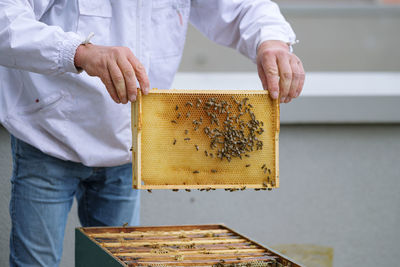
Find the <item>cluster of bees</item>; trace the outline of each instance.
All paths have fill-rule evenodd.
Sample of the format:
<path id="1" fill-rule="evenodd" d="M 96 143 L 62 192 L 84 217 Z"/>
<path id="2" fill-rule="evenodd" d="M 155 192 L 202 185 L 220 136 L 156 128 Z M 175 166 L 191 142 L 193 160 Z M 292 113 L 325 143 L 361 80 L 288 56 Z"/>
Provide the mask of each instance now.
<path id="1" fill-rule="evenodd" d="M 186 113 L 185 117 L 189 119 L 191 115 L 190 108 L 202 108 L 205 112 L 209 121 L 209 126 L 202 127 L 204 134 L 209 138 L 210 142 L 209 146 L 211 150 L 204 150 L 205 157 L 218 158 L 221 160 L 225 159 L 229 162 L 236 157 L 242 159 L 242 156 L 250 157 L 249 153 L 255 150 L 262 150 L 263 146 L 263 142 L 257 137 L 264 132 L 263 126 L 264 122 L 257 120 L 252 110 L 253 106 L 248 102 L 249 98 L 244 98 L 239 102 L 232 96 L 233 103 L 236 103 L 235 107 L 230 103 L 224 100 L 218 101 L 214 98 L 210 98 L 204 104 L 201 99 L 197 98 L 195 104 L 189 101 L 184 106 L 190 109 Z M 193 130 L 197 132 L 206 120 L 202 117 L 192 120 Z M 177 120 L 182 117 L 178 104 L 175 108 L 177 114 L 176 119 L 170 121 L 177 125 Z M 200 148 L 196 143 L 194 146 L 198 152 Z M 177 144 L 177 139 L 173 139 L 173 145 Z M 183 139 L 187 141 L 191 140 L 189 136 Z M 186 128 L 185 135 L 189 132 Z M 245 118 L 248 113 L 248 119 Z"/>

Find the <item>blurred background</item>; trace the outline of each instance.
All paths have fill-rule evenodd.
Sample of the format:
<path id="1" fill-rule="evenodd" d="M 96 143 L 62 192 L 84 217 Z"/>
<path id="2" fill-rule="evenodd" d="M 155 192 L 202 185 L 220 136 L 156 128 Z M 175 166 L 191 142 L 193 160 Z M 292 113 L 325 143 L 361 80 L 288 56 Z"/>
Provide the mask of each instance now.
<path id="1" fill-rule="evenodd" d="M 282 0 L 277 2 L 281 7 L 282 12 L 294 29 L 300 42 L 294 46 L 294 51 L 302 60 L 307 73 L 305 88 L 301 97 L 281 107 L 280 162 L 280 188 L 271 192 L 185 192 L 155 191 L 151 195 L 143 191 L 142 206 L 142 225 L 155 225 L 223 223 L 255 240 L 284 252 L 307 266 L 333 266 L 337 267 L 358 266 L 397 266 L 400 235 L 400 55 L 400 0 L 322 0 L 316 1 Z M 177 88 L 252 89 L 261 88 L 254 64 L 233 50 L 215 45 L 190 26 L 181 66 L 173 86 Z M 0 266 L 8 266 L 8 235 L 10 227 L 8 209 L 10 187 L 11 163 L 8 133 L 0 126 L 0 232 Z M 68 221 L 62 267 L 74 266 L 74 242 L 73 229 L 79 225 L 74 204 Z"/>

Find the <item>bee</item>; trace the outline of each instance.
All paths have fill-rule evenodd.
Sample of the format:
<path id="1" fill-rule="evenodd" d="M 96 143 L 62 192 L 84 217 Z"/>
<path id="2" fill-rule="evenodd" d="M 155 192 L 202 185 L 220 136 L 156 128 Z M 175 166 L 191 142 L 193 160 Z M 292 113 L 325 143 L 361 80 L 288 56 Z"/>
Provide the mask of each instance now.
<path id="1" fill-rule="evenodd" d="M 211 169 L 212 174 L 213 173 L 216 173 L 218 171 L 214 169 Z"/>
<path id="2" fill-rule="evenodd" d="M 211 158 L 215 158 L 214 157 L 213 153 L 211 153 L 209 154 Z"/>
<path id="3" fill-rule="evenodd" d="M 251 108 L 253 108 L 253 104 L 252 106 L 249 102 L 248 106 Z"/>
<path id="4" fill-rule="evenodd" d="M 128 226 L 128 222 L 126 222 L 121 226 L 123 227 L 127 227 Z"/>
<path id="5" fill-rule="evenodd" d="M 175 140 L 174 138 L 173 145 L 175 145 L 177 141 L 176 138 Z"/>
<path id="6" fill-rule="evenodd" d="M 171 122 L 177 124 L 176 120 L 171 120 Z"/>
<path id="7" fill-rule="evenodd" d="M 244 154 L 246 155 L 244 156 L 249 158 L 251 156 L 247 154 Z"/>
<path id="8" fill-rule="evenodd" d="M 180 190 L 178 189 L 172 189 L 173 192 L 178 192 Z"/>
<path id="9" fill-rule="evenodd" d="M 267 168 L 264 169 L 264 174 L 266 174 L 267 170 Z"/>
<path id="10" fill-rule="evenodd" d="M 185 189 L 185 191 L 190 192 L 192 191 L 189 189 Z"/>
<path id="11" fill-rule="evenodd" d="M 184 138 L 185 142 L 186 141 L 192 140 L 189 138 Z"/>
<path id="12" fill-rule="evenodd" d="M 185 105 L 185 106 L 189 106 L 193 107 L 193 102 L 192 104 L 189 100 Z"/>
<path id="13" fill-rule="evenodd" d="M 204 152 L 206 157 L 208 157 L 208 152 L 205 150 Z"/>
<path id="14" fill-rule="evenodd" d="M 177 106 L 176 104 L 175 111 L 177 111 L 179 107 L 178 108 L 178 104 Z"/>
<path id="15" fill-rule="evenodd" d="M 246 167 L 250 167 L 252 165 L 248 164 L 246 165 L 244 166 Z"/>
<path id="16" fill-rule="evenodd" d="M 263 164 L 261 168 L 262 169 L 264 169 L 266 165 L 267 164 Z"/>
<path id="17" fill-rule="evenodd" d="M 187 129 L 184 131 L 186 136 L 188 134 L 188 130 Z"/>
<path id="18" fill-rule="evenodd" d="M 263 184 L 264 187 L 268 187 L 268 185 L 266 181 L 264 181 Z"/>
<path id="19" fill-rule="evenodd" d="M 197 98 L 196 107 L 198 108 L 201 104 L 202 103 L 201 99 Z"/>
<path id="20" fill-rule="evenodd" d="M 200 171 L 197 170 L 193 171 L 193 174 L 198 174 L 199 172 Z"/>
<path id="21" fill-rule="evenodd" d="M 245 186 L 240 189 L 242 191 L 246 189 L 246 186 Z"/>
<path id="22" fill-rule="evenodd" d="M 130 151 L 133 151 L 133 147 L 132 148 L 131 146 Z"/>
<path id="23" fill-rule="evenodd" d="M 199 151 L 199 146 L 197 145 L 195 145 L 196 150 Z"/>
<path id="24" fill-rule="evenodd" d="M 256 188 L 253 190 L 257 191 L 260 191 L 260 188 Z"/>
<path id="25" fill-rule="evenodd" d="M 190 112 L 187 112 L 186 117 L 187 118 L 191 117 L 190 116 Z"/>
<path id="26" fill-rule="evenodd" d="M 184 260 L 184 255 L 176 255 L 175 258 L 175 260 L 180 261 Z"/>
<path id="27" fill-rule="evenodd" d="M 181 113 L 178 113 L 177 118 L 178 120 L 181 116 Z"/>
<path id="28" fill-rule="evenodd" d="M 271 170 L 269 169 L 268 168 L 268 173 L 271 174 Z"/>
<path id="29" fill-rule="evenodd" d="M 147 189 L 147 192 L 152 193 L 152 190 L 151 189 Z"/>

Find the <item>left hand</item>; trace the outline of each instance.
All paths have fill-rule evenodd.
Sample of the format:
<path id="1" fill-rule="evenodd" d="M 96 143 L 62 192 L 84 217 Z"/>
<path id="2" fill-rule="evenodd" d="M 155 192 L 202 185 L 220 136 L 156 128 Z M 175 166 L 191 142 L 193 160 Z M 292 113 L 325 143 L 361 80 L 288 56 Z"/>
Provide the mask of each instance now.
<path id="1" fill-rule="evenodd" d="M 268 41 L 265 41 L 260 44 L 257 51 L 257 65 L 258 73 L 264 89 L 269 91 L 270 94 L 273 99 L 280 97 L 280 103 L 287 103 L 299 96 L 303 87 L 305 79 L 305 72 L 302 63 L 298 57 L 289 51 L 289 47 L 285 42 L 279 41 L 272 40 Z"/>

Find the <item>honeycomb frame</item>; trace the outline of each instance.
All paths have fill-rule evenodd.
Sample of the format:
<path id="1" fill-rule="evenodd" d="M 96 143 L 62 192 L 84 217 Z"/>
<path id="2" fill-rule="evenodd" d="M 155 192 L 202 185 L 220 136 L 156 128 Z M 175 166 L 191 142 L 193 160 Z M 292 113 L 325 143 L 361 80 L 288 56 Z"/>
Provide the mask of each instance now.
<path id="1" fill-rule="evenodd" d="M 279 114 L 279 101 L 271 99 L 267 91 L 259 90 L 164 90 L 152 89 L 146 97 L 138 93 L 137 101 L 132 104 L 132 153 L 133 189 L 193 189 L 208 190 L 220 188 L 233 191 L 251 188 L 258 190 L 268 190 L 279 187 L 279 133 L 280 129 Z M 260 151 L 249 153 L 250 157 L 245 159 L 235 158 L 229 163 L 225 160 L 206 158 L 203 154 L 205 149 L 204 137 L 201 137 L 202 128 L 196 133 L 191 127 L 191 119 L 204 115 L 205 110 L 184 104 L 187 103 L 195 103 L 195 99 L 205 100 L 212 97 L 228 101 L 230 98 L 239 100 L 244 97 L 249 98 L 249 102 L 254 105 L 254 112 L 260 120 L 264 122 L 266 130 L 261 138 L 264 142 L 264 148 Z M 260 167 L 262 162 L 268 162 L 268 173 Z M 247 168 L 253 161 L 257 161 L 258 165 Z M 184 142 L 186 136 L 195 137 L 195 138 Z M 266 175 L 271 182 L 266 186 Z M 187 119 L 186 116 L 188 111 L 192 112 Z M 166 154 L 172 159 L 168 162 Z M 179 112 L 180 120 L 176 119 Z M 190 135 L 185 135 L 188 129 Z M 198 142 L 201 148 L 196 147 Z M 215 169 L 216 173 L 209 172 Z M 170 123 L 175 120 L 179 122 Z"/>

